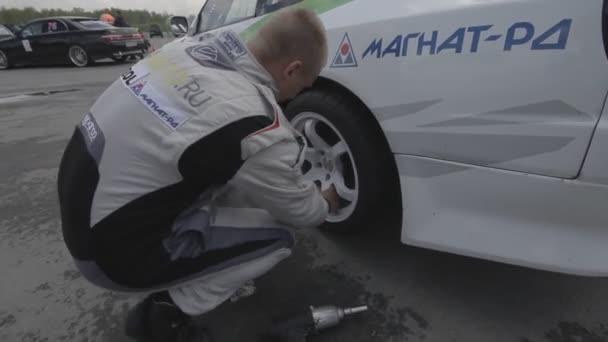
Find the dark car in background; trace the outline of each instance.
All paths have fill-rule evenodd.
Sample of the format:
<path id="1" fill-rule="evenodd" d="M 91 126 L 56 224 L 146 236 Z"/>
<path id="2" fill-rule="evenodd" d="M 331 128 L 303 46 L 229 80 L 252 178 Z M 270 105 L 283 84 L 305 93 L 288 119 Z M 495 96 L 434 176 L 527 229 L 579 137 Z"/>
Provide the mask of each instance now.
<path id="1" fill-rule="evenodd" d="M 28 23 L 12 37 L 0 39 L 0 69 L 6 69 L 12 66 L 25 65 L 67 63 L 67 62 L 79 67 L 84 67 L 99 59 L 110 58 L 121 62 L 130 56 L 138 56 L 142 58 L 145 53 L 145 49 L 143 35 L 134 28 L 117 28 L 111 25 L 93 18 L 81 17 L 54 17 L 34 20 Z"/>
<path id="2" fill-rule="evenodd" d="M 7 25 L 2 25 L 4 26 L 10 30 L 14 33 L 18 32 L 22 27 L 22 26 L 14 24 L 5 24 Z"/>
<path id="3" fill-rule="evenodd" d="M 151 24 L 150 27 L 149 32 L 150 38 L 154 37 L 156 37 L 154 36 L 163 38 L 164 36 L 164 35 L 159 25 L 157 24 Z"/>

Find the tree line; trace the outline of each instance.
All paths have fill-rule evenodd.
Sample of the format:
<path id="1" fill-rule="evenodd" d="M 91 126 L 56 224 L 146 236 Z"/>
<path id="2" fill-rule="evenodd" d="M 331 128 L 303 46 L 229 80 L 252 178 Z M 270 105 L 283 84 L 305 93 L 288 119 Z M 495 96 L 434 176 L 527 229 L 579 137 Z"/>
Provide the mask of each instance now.
<path id="1" fill-rule="evenodd" d="M 32 7 L 18 8 L 7 8 L 3 6 L 0 9 L 0 24 L 9 24 L 22 25 L 34 19 L 47 17 L 60 16 L 79 16 L 90 17 L 98 19 L 104 12 L 116 16 L 117 9 L 121 11 L 129 26 L 138 28 L 147 32 L 152 24 L 156 24 L 160 26 L 163 31 L 169 31 L 167 20 L 171 15 L 165 12 L 161 13 L 145 10 L 135 10 L 114 8 L 94 10 L 89 11 L 81 8 L 72 8 L 71 10 L 59 9 L 36 9 Z"/>

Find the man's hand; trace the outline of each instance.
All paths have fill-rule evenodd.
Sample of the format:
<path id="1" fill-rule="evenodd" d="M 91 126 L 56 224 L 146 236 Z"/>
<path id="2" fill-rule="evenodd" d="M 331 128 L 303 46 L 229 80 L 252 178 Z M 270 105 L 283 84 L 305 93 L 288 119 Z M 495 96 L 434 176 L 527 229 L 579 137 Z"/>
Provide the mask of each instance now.
<path id="1" fill-rule="evenodd" d="M 340 199 L 337 193 L 335 186 L 332 184 L 328 189 L 321 191 L 322 195 L 328 203 L 329 205 L 329 211 L 330 213 L 334 213 L 338 211 L 340 204 Z"/>

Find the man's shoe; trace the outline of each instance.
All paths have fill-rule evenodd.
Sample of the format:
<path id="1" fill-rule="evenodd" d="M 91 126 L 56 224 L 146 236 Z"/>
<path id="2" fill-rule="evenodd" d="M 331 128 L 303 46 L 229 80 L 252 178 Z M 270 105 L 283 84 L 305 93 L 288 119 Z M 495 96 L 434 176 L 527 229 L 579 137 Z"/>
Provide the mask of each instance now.
<path id="1" fill-rule="evenodd" d="M 138 342 L 210 342 L 210 338 L 207 330 L 200 326 L 195 325 L 191 318 L 182 312 L 171 300 L 167 293 L 165 292 L 151 295 L 138 304 L 130 310 L 127 316 L 125 329 L 126 335 L 134 339 Z"/>

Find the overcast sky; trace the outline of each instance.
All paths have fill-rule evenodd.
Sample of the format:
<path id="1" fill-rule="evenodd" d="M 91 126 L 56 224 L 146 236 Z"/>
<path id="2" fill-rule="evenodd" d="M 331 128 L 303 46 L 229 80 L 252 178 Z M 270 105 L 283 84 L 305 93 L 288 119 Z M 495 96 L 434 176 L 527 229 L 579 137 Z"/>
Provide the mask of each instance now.
<path id="1" fill-rule="evenodd" d="M 59 8 L 70 9 L 74 7 L 78 7 L 86 9 L 96 9 L 110 7 L 115 7 L 135 9 L 147 9 L 151 11 L 161 12 L 165 11 L 172 14 L 181 15 L 197 14 L 205 0 L 0 0 L 0 6 L 22 8 L 27 6 L 31 6 L 37 8 Z"/>

